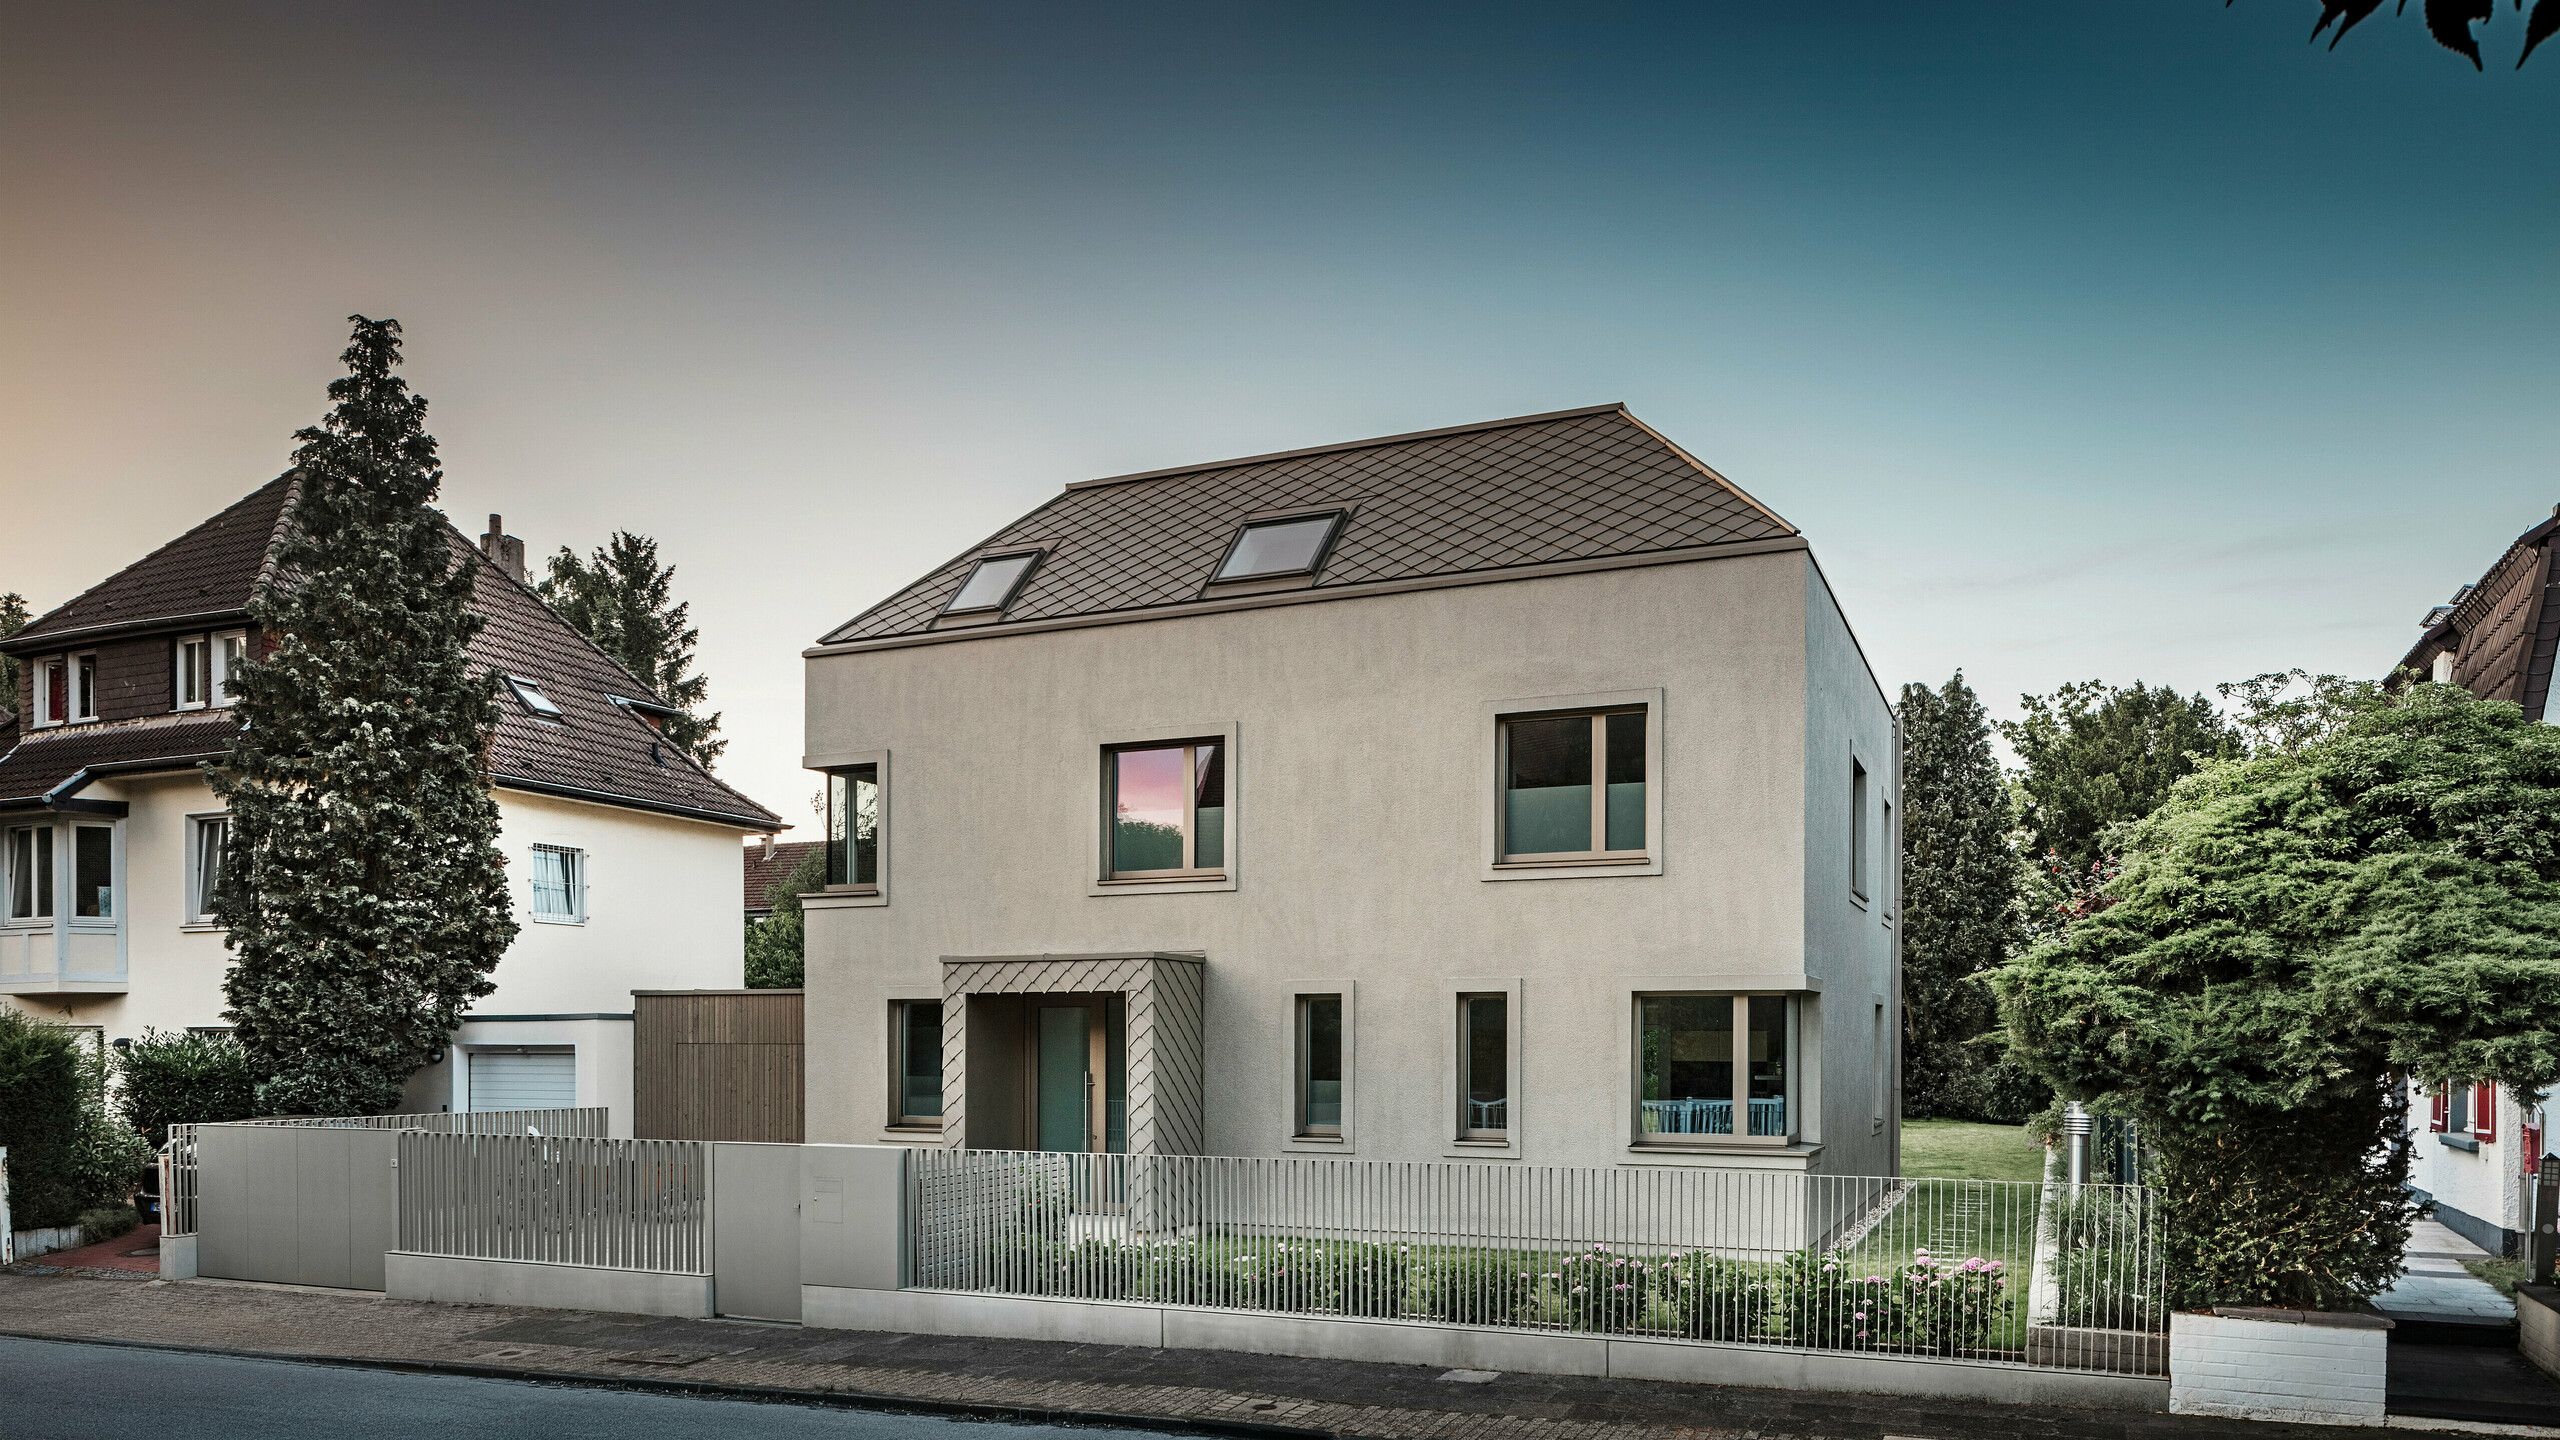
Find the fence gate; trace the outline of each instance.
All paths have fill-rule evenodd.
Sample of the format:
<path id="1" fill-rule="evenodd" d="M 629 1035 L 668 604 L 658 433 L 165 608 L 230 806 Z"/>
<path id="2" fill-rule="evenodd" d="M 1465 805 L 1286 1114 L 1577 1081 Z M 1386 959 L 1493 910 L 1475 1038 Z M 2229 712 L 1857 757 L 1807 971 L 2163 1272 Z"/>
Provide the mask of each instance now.
<path id="1" fill-rule="evenodd" d="M 798 1322 L 801 1318 L 799 1220 L 801 1149 L 798 1145 L 726 1142 L 711 1145 L 712 1261 L 715 1312 L 725 1316 Z"/>
<path id="2" fill-rule="evenodd" d="M 198 1273 L 202 1276 L 379 1291 L 385 1289 L 384 1256 L 397 1243 L 396 1131 L 225 1124 L 203 1126 L 198 1133 Z"/>

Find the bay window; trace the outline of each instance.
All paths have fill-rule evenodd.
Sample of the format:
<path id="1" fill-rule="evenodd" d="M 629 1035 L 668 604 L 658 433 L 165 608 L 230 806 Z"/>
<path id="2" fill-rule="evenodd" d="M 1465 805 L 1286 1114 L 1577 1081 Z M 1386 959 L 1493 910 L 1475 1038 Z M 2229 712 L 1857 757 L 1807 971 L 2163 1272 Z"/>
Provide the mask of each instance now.
<path id="1" fill-rule="evenodd" d="M 1785 1145 L 1796 1130 L 1792 1066 L 1799 1001 L 1786 994 L 1649 994 L 1636 996 L 1636 1142 L 1643 1145 L 1724 1144 Z"/>
<path id="2" fill-rule="evenodd" d="M 6 831 L 5 852 L 6 913 L 9 920 L 20 922 L 50 920 L 54 915 L 54 825 L 13 826 Z"/>

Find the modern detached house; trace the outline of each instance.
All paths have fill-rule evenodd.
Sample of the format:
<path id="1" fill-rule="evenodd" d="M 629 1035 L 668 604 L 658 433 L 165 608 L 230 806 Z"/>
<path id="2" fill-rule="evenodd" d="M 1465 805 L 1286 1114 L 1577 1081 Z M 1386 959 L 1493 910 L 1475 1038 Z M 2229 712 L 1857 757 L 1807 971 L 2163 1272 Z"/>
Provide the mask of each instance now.
<path id="1" fill-rule="evenodd" d="M 806 898 L 810 1140 L 1064 1151 L 1278 1155 L 1891 1173 L 1896 1165 L 1895 721 L 1802 535 L 1722 477 L 1614 405 L 1082 482 L 828 635 L 807 653 L 808 766 L 828 776 L 831 886 Z"/>
<path id="2" fill-rule="evenodd" d="M 2560 641 L 2560 506 L 2553 515 L 2520 534 L 2477 582 L 2461 586 L 2447 603 L 2431 608 L 2422 620 L 2420 640 L 2401 660 L 2398 671 L 2521 705 L 2527 719 L 2549 723 L 2554 660 Z M 2485 1082 L 2449 1085 L 2412 1096 L 2412 1118 L 2425 1117 L 2428 1133 L 2415 1137 L 2410 1184 L 2437 1205 L 2436 1219 L 2496 1255 L 2518 1256 L 2531 1212 L 2531 1177 L 2552 1139 L 2548 1104 L 2526 1109 L 2512 1092 Z"/>
<path id="3" fill-rule="evenodd" d="M 288 474 L 0 642 L 22 665 L 17 718 L 0 729 L 0 996 L 23 1008 L 115 1038 L 165 1030 L 221 1028 L 229 955 L 207 899 L 217 879 L 226 819 L 199 766 L 222 759 L 234 728 L 225 680 L 262 643 L 244 609 L 257 586 L 278 583 L 272 560 L 294 519 L 295 481 Z M 697 767 L 654 728 L 668 707 L 543 604 L 523 583 L 523 546 L 492 518 L 472 605 L 486 622 L 473 656 L 504 676 L 491 770 L 521 932 L 443 1060 L 413 1078 L 405 1104 L 424 1110 L 610 1105 L 615 1133 L 630 1134 L 632 989 L 737 987 L 744 962 L 736 902 L 741 834 L 777 829 L 778 819 Z M 452 534 L 457 562 L 471 542 Z"/>

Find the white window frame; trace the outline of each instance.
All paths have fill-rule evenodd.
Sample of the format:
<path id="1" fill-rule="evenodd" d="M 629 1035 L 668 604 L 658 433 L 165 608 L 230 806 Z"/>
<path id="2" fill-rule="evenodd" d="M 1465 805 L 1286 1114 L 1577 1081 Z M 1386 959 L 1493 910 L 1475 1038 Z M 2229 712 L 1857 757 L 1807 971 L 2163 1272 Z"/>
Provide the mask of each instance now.
<path id="1" fill-rule="evenodd" d="M 532 855 L 559 855 L 565 860 L 565 889 L 570 912 L 566 914 L 545 914 L 540 907 L 541 881 L 529 863 L 528 915 L 536 923 L 566 925 L 583 925 L 588 918 L 587 895 L 587 853 L 583 848 L 538 842 L 532 848 Z"/>
<path id="2" fill-rule="evenodd" d="M 48 817 L 21 823 L 0 824 L 0 927 L 22 930 L 54 930 L 62 910 L 67 887 L 60 873 L 63 856 L 59 820 Z M 20 833 L 27 834 L 31 865 L 31 881 L 38 895 L 50 895 L 45 913 L 18 917 L 14 856 Z M 34 876 L 33 851 L 41 847 L 45 852 L 41 879 Z M 35 837 L 40 831 L 50 838 L 47 844 L 38 848 Z"/>
<path id="3" fill-rule="evenodd" d="M 183 929 L 216 931 L 224 928 L 211 914 L 209 903 L 211 898 L 202 884 L 208 832 L 216 825 L 223 827 L 226 840 L 230 816 L 229 811 L 193 813 L 185 817 L 186 826 Z"/>
<path id="4" fill-rule="evenodd" d="M 177 636 L 172 645 L 173 669 L 173 709 L 179 711 L 195 711 L 209 708 L 212 641 L 208 634 Z"/>
<path id="5" fill-rule="evenodd" d="M 1280 1129 L 1283 1148 L 1294 1151 L 1340 1155 L 1356 1152 L 1357 1087 L 1357 997 L 1355 980 L 1344 977 L 1284 980 L 1279 995 L 1285 1008 L 1279 1031 L 1282 1038 L 1281 1063 L 1274 1067 L 1279 1075 Z M 1341 1005 L 1341 1112 L 1337 1133 L 1316 1135 L 1301 1133 L 1301 996 L 1338 995 Z"/>
<path id="6" fill-rule="evenodd" d="M 242 628 L 228 631 L 215 632 L 208 637 L 208 660 L 210 679 L 206 702 L 209 708 L 229 708 L 234 698 L 230 688 L 234 654 L 244 661 L 248 654 L 248 632 Z"/>
<path id="7" fill-rule="evenodd" d="M 66 691 L 71 713 L 67 718 L 71 722 L 93 721 L 99 718 L 98 705 L 98 669 L 96 652 L 74 652 L 66 658 L 69 669 Z"/>
<path id="8" fill-rule="evenodd" d="M 52 678 L 54 673 L 68 664 L 67 656 L 50 656 L 33 661 L 31 668 L 32 689 L 30 698 L 31 728 L 47 728 L 64 724 L 66 717 L 53 712 L 51 701 Z M 71 680 L 66 674 L 65 681 L 66 709 L 70 701 Z"/>

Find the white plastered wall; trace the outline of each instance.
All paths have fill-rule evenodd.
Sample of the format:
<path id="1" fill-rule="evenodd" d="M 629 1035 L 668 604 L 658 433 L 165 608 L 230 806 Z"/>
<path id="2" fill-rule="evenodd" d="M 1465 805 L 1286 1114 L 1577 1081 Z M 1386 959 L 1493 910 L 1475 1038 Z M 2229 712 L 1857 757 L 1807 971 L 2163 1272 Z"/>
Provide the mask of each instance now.
<path id="1" fill-rule="evenodd" d="M 1520 981 L 1521 1160 L 1594 1166 L 1638 1159 L 1609 1117 L 1629 1107 L 1611 1055 L 1629 975 L 1806 973 L 1807 556 L 1785 552 L 813 658 L 808 667 L 808 752 L 890 751 L 897 769 L 885 842 L 899 875 L 888 905 L 809 911 L 809 1139 L 874 1142 L 887 1108 L 886 1000 L 937 995 L 939 956 L 1164 951 L 1206 954 L 1211 1153 L 1279 1154 L 1288 1149 L 1287 1091 L 1263 1069 L 1288 1053 L 1294 979 L 1351 975 L 1359 986 L 1352 1121 L 1362 1157 L 1440 1159 L 1450 1148 L 1442 1101 L 1452 980 L 1501 974 Z M 1486 701 L 1660 689 L 1663 762 L 1648 791 L 1661 813 L 1662 874 L 1486 881 L 1479 849 Z M 1092 895 L 1094 737 L 1196 722 L 1206 715 L 1237 725 L 1235 890 L 1190 894 Z M 1822 702 L 1865 707 L 1864 728 L 1889 736 L 1886 709 L 1861 669 L 1863 691 L 1826 677 Z M 1843 1074 L 1824 1088 L 1867 1105 L 1868 1076 Z M 1861 1033 L 1869 985 L 1854 981 Z"/>

